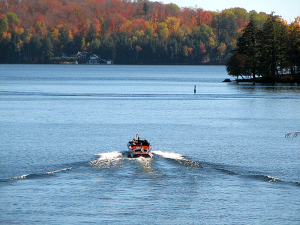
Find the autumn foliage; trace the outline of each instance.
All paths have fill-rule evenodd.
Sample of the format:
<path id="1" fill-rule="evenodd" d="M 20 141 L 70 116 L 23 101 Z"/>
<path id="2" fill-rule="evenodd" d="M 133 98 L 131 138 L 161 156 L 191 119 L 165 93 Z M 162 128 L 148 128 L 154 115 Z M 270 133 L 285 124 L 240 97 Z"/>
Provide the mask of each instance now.
<path id="1" fill-rule="evenodd" d="M 237 39 L 241 34 L 242 30 L 247 26 L 250 16 L 255 17 L 260 27 L 268 17 L 265 13 L 257 14 L 254 10 L 248 13 L 245 9 L 239 8 L 226 9 L 221 12 L 206 11 L 200 8 L 180 8 L 174 4 L 164 4 L 159 2 L 119 0 L 15 0 L 0 1 L 0 63 L 48 63 L 60 53 L 70 56 L 80 51 L 84 51 L 98 55 L 105 59 L 113 59 L 115 63 L 144 64 L 224 64 L 229 57 L 230 51 L 235 48 Z"/>

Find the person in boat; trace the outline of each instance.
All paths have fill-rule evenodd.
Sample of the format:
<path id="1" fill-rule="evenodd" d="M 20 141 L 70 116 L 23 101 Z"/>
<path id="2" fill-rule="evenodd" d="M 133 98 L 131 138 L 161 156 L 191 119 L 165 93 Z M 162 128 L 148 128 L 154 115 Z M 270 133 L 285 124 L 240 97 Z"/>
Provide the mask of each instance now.
<path id="1" fill-rule="evenodd" d="M 135 144 L 137 143 L 136 138 L 133 138 L 132 143 Z"/>

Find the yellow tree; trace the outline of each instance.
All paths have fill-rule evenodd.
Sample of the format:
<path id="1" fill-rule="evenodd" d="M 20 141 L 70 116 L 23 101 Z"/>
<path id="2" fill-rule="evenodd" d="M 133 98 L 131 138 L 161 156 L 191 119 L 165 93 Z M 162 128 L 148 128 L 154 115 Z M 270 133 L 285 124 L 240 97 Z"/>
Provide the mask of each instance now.
<path id="1" fill-rule="evenodd" d="M 8 30 L 8 24 L 7 17 L 4 15 L 0 15 L 0 33 L 5 32 L 9 31 Z"/>
<path id="2" fill-rule="evenodd" d="M 168 31 L 167 24 L 164 22 L 159 23 L 157 24 L 158 32 L 159 37 L 167 39 L 165 38 L 168 38 L 169 34 L 169 29 Z"/>
<path id="3" fill-rule="evenodd" d="M 167 25 L 168 31 L 169 29 L 169 34 L 172 35 L 177 36 L 179 32 L 180 28 L 180 19 L 175 17 L 167 17 L 167 20 L 166 18 L 165 22 Z"/>

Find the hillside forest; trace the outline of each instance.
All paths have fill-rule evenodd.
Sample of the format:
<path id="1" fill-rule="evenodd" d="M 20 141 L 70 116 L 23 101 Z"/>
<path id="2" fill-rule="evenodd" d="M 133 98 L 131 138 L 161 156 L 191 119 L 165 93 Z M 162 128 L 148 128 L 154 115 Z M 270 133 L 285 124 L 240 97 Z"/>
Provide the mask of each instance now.
<path id="1" fill-rule="evenodd" d="M 225 9 L 220 12 L 206 11 L 201 8 L 181 8 L 174 4 L 166 4 L 144 0 L 45 0 L 1 0 L 0 5 L 0 63 L 50 63 L 59 62 L 59 58 L 68 61 L 72 61 L 78 52 L 85 52 L 99 56 L 103 59 L 111 59 L 118 64 L 187 64 L 191 65 L 212 64 L 225 64 L 232 55 L 232 51 L 236 49 L 238 40 L 249 23 L 250 19 L 254 20 L 257 29 L 263 29 L 265 23 L 271 15 L 261 12 L 252 11 L 248 12 L 242 8 L 235 8 Z M 299 26 L 299 17 L 293 24 L 288 24 L 280 18 L 279 19 L 287 32 L 294 30 L 293 26 Z"/>

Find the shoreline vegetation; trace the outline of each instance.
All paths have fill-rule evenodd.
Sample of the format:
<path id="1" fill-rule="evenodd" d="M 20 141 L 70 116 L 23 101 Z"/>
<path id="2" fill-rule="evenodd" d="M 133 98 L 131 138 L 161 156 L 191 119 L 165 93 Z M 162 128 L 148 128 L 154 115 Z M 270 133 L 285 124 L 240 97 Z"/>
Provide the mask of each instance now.
<path id="1" fill-rule="evenodd" d="M 272 12 L 264 23 L 262 28 L 259 27 L 256 20 L 251 17 L 249 22 L 243 30 L 241 35 L 237 40 L 236 48 L 231 51 L 231 55 L 226 64 L 226 68 L 229 75 L 235 77 L 237 82 L 270 83 L 300 83 L 300 17 L 297 17 L 295 21 L 289 25 L 288 25 L 278 16 Z M 242 80 L 238 78 L 242 76 Z"/>
<path id="2" fill-rule="evenodd" d="M 247 78 L 235 79 L 234 81 L 238 83 L 254 83 L 252 84 L 259 83 L 268 83 L 272 84 L 277 83 L 295 84 L 300 85 L 300 76 L 289 74 L 281 74 L 283 75 L 279 75 L 273 78 L 267 77 L 258 77 L 254 79 L 252 78 Z M 223 82 L 231 82 L 231 80 L 229 79 L 225 79 L 227 80 Z"/>
<path id="3" fill-rule="evenodd" d="M 295 21 L 289 24 L 277 15 L 262 12 L 248 11 L 242 8 L 235 8 L 225 9 L 220 12 L 208 11 L 195 7 L 180 7 L 172 3 L 168 4 L 147 1 L 95 0 L 8 0 L 0 2 L 0 64 L 106 64 L 141 65 L 225 65 L 230 76 L 236 77 L 236 81 L 270 82 L 299 82 L 300 66 L 300 17 L 295 18 Z M 291 75 L 286 77 L 281 74 Z"/>

